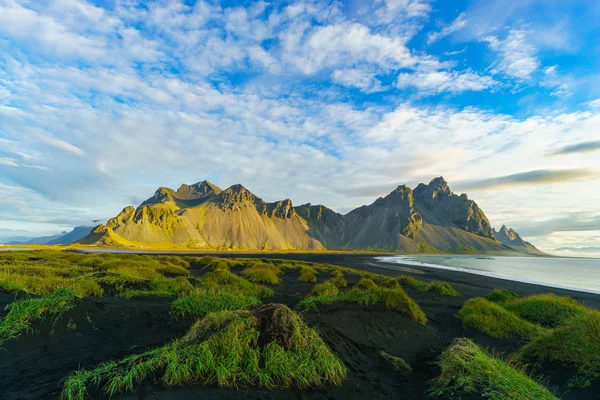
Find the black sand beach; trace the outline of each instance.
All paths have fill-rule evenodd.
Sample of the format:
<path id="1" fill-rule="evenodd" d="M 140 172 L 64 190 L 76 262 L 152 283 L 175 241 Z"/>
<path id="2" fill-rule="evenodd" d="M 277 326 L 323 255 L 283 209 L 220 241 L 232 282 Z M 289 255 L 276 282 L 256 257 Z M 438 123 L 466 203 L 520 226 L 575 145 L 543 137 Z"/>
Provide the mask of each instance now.
<path id="1" fill-rule="evenodd" d="M 447 281 L 463 295 L 459 299 L 428 292 L 422 293 L 408 289 L 408 293 L 422 308 L 430 321 L 424 327 L 398 312 L 378 307 L 364 307 L 357 304 L 336 303 L 317 311 L 302 314 L 307 323 L 317 329 L 327 343 L 340 357 L 348 369 L 348 377 L 342 386 L 300 392 L 295 390 L 260 390 L 249 388 L 228 389 L 196 385 L 191 387 L 167 389 L 149 384 L 140 387 L 135 393 L 122 395 L 122 399 L 149 399 L 180 400 L 194 398 L 229 399 L 426 399 L 429 382 L 439 374 L 436 362 L 441 353 L 456 337 L 470 337 L 479 345 L 508 354 L 520 347 L 518 342 L 493 339 L 482 333 L 464 329 L 455 315 L 468 298 L 485 295 L 495 288 L 508 289 L 522 295 L 552 292 L 562 296 L 569 296 L 591 307 L 600 308 L 600 295 L 556 289 L 458 272 L 423 267 L 405 266 L 377 261 L 373 255 L 332 254 L 240 254 L 226 253 L 218 256 L 232 257 L 283 258 L 334 264 L 394 276 L 402 274 L 414 276 L 420 279 Z M 64 323 L 45 322 L 38 326 L 39 333 L 24 335 L 17 340 L 6 342 L 0 352 L 0 397 L 7 400 L 26 399 L 58 399 L 63 379 L 76 369 L 93 367 L 99 363 L 158 346 L 184 334 L 192 321 L 176 320 L 169 315 L 170 298 L 146 298 L 131 300 L 105 297 L 85 299 L 75 308 L 64 315 L 60 321 L 69 321 L 85 329 L 69 330 Z M 569 374 L 557 366 L 543 364 L 545 384 L 556 390 L 561 399 L 600 399 L 600 385 L 597 381 L 588 389 L 568 390 L 566 384 Z M 298 271 L 291 271 L 284 276 L 282 285 L 273 287 L 276 294 L 269 302 L 279 302 L 293 307 L 310 292 L 312 285 L 298 281 Z M 414 373 L 397 372 L 377 354 L 381 350 L 403 358 L 412 366 Z M 4 306 L 14 300 L 14 295 L 0 292 L 0 316 L 4 315 Z M 92 398 L 102 398 L 91 392 Z M 318 276 L 321 282 L 326 276 Z"/>

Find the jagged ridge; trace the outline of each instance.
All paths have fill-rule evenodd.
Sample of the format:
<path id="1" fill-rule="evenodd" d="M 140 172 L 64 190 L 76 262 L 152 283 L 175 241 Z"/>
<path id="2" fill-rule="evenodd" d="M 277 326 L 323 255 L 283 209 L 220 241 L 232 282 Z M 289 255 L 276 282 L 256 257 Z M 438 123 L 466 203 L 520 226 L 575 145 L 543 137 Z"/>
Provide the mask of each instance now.
<path id="1" fill-rule="evenodd" d="M 451 191 L 446 181 L 441 177 L 432 180 L 428 185 L 420 184 L 413 190 L 403 185 L 398 187 L 388 195 L 367 206 L 363 206 L 343 215 L 321 205 L 304 204 L 295 208 L 290 199 L 269 203 L 258 197 L 241 185 L 235 185 L 223 190 L 207 181 L 191 185 L 182 185 L 177 191 L 162 187 L 136 209 L 130 206 L 108 221 L 106 227 L 100 226 L 82 241 L 86 243 L 115 244 L 127 243 L 186 246 L 196 248 L 213 248 L 303 250 L 328 249 L 369 249 L 401 251 L 451 251 L 466 252 L 505 251 L 516 248 L 497 240 L 486 216 L 476 203 L 464 194 L 458 196 Z"/>

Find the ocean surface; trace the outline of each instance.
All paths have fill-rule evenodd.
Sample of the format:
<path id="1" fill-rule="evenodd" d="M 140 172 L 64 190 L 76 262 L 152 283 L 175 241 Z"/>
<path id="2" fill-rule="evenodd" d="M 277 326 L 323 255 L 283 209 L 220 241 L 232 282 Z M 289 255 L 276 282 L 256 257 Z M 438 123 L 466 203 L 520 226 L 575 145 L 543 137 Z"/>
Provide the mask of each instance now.
<path id="1" fill-rule="evenodd" d="M 377 257 L 378 261 L 393 262 L 406 265 L 413 265 L 471 273 L 527 283 L 539 284 L 552 287 L 575 290 L 600 294 L 600 259 L 580 258 L 526 257 L 494 257 L 466 256 L 403 255 L 399 256 L 387 256 Z"/>

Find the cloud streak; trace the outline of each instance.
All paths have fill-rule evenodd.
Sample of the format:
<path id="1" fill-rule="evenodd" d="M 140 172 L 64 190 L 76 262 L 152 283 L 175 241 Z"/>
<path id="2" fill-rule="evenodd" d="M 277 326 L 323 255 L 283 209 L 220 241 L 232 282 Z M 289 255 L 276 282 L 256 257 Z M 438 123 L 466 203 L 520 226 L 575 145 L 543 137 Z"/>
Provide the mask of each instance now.
<path id="1" fill-rule="evenodd" d="M 600 177 L 600 173 L 592 169 L 569 169 L 567 170 L 540 170 L 530 171 L 508 175 L 485 179 L 457 182 L 455 186 L 461 190 L 472 190 L 495 189 L 518 186 L 529 185 L 540 185 L 557 184 L 580 180 L 593 179 Z"/>
<path id="2" fill-rule="evenodd" d="M 571 154 L 592 152 L 600 150 L 600 141 L 589 141 L 565 146 L 558 149 L 550 153 L 550 155 L 566 155 Z"/>

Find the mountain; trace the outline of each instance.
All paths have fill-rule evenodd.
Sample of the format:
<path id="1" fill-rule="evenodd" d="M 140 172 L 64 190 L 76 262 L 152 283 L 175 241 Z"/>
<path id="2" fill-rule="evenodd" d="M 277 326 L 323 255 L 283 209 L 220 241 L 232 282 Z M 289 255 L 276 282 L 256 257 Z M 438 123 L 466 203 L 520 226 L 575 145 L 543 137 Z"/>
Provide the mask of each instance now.
<path id="1" fill-rule="evenodd" d="M 68 232 L 64 231 L 59 234 L 33 238 L 28 237 L 18 238 L 14 238 L 7 242 L 7 244 L 40 244 L 49 245 L 62 244 L 64 245 L 73 243 L 85 237 L 90 234 L 94 227 L 84 226 L 79 226 Z"/>
<path id="2" fill-rule="evenodd" d="M 58 244 L 62 244 L 64 245 L 71 244 L 85 237 L 90 234 L 94 227 L 86 226 L 76 226 L 72 231 L 68 232 L 64 232 L 59 236 L 47 242 L 47 244 L 53 245 Z"/>
<path id="3" fill-rule="evenodd" d="M 131 246 L 182 246 L 190 248 L 229 249 L 316 250 L 325 249 L 367 249 L 414 252 L 422 251 L 471 252 L 509 251 L 513 249 L 498 241 L 484 212 L 465 194 L 457 195 L 453 193 L 445 180 L 441 177 L 433 179 L 429 184 L 419 184 L 414 190 L 404 185 L 398 187 L 386 196 L 343 215 L 321 205 L 306 204 L 294 207 L 290 199 L 269 203 L 258 197 L 241 185 L 235 185 L 223 190 L 207 181 L 182 186 L 176 190 L 161 187 L 137 208 L 130 205 L 104 225 L 100 225 L 79 242 L 87 244 Z"/>
<path id="4" fill-rule="evenodd" d="M 545 254 L 539 250 L 530 243 L 523 240 L 519 234 L 511 228 L 509 229 L 503 224 L 499 231 L 493 230 L 494 237 L 500 242 L 508 246 L 516 251 L 530 254 L 543 255 Z"/>

